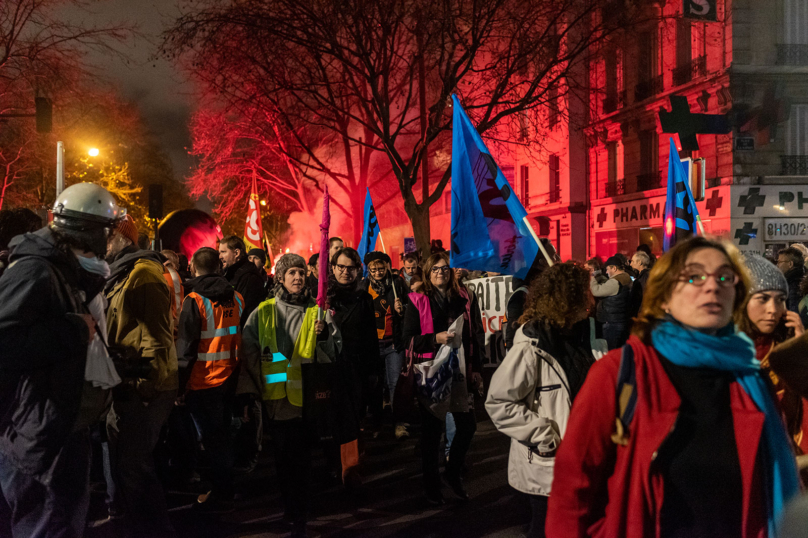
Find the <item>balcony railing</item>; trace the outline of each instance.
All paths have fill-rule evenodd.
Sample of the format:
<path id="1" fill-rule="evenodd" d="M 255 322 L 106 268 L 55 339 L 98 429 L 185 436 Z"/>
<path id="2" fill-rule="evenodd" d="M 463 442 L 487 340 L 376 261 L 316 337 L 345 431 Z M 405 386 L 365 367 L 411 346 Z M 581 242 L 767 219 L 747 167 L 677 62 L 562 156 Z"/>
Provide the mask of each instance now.
<path id="1" fill-rule="evenodd" d="M 635 103 L 643 100 L 661 92 L 663 88 L 663 80 L 661 74 L 648 80 L 640 82 L 635 86 L 634 93 L 634 101 Z"/>
<path id="2" fill-rule="evenodd" d="M 706 56 L 701 56 L 692 59 L 686 64 L 673 70 L 673 82 L 674 86 L 678 86 L 683 85 L 692 80 L 706 74 Z"/>
<path id="3" fill-rule="evenodd" d="M 808 65 L 808 45 L 804 44 L 777 44 L 777 65 L 784 65 L 801 66 Z"/>
<path id="4" fill-rule="evenodd" d="M 625 194 L 625 183 L 623 179 L 620 179 L 614 182 L 607 182 L 604 186 L 604 193 L 603 197 L 612 197 L 621 195 Z"/>
<path id="5" fill-rule="evenodd" d="M 653 173 L 637 175 L 637 191 L 646 191 L 656 189 L 662 187 L 660 175 L 657 171 Z"/>
<path id="6" fill-rule="evenodd" d="M 808 155 L 781 155 L 782 175 L 789 176 L 799 176 L 808 175 Z"/>

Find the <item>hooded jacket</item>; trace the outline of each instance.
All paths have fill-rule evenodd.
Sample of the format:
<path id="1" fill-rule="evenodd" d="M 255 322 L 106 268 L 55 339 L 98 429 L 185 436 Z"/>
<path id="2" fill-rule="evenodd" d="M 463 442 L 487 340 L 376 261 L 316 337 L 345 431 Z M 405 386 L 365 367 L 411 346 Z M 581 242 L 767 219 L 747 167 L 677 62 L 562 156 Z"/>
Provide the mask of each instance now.
<path id="1" fill-rule="evenodd" d="M 180 386 L 182 391 L 186 385 L 191 371 L 198 356 L 199 344 L 201 337 L 202 318 L 195 300 L 188 299 L 183 302 L 181 312 L 179 317 L 180 323 L 178 330 L 177 352 L 178 362 L 181 367 L 181 377 Z M 234 298 L 235 291 L 233 287 L 224 277 L 214 274 L 210 274 L 197 277 L 190 280 L 193 292 L 206 298 L 215 303 L 230 303 Z"/>
<path id="2" fill-rule="evenodd" d="M 595 362 L 589 345 L 588 330 L 585 338 L 575 333 L 563 337 L 560 332 L 534 322 L 521 327 L 517 330 L 512 347 L 492 377 L 485 406 L 488 413 L 497 429 L 511 438 L 508 468 L 509 484 L 519 491 L 532 495 L 550 496 L 556 451 L 565 433 L 574 394 L 564 365 L 572 362 L 574 354 L 583 370 Z M 576 373 L 575 380 L 586 375 L 584 371 Z M 561 362 L 556 357 L 567 355 Z"/>
<path id="3" fill-rule="evenodd" d="M 241 294 L 245 302 L 241 322 L 241 327 L 243 328 L 249 316 L 257 307 L 260 303 L 266 299 L 267 292 L 264 286 L 265 282 L 260 270 L 251 262 L 245 257 L 226 269 L 224 276 L 230 283 L 236 291 Z"/>
<path id="4" fill-rule="evenodd" d="M 110 345 L 127 346 L 139 351 L 142 357 L 149 361 L 152 372 L 147 378 L 127 379 L 116 390 L 117 397 L 124 397 L 125 388 L 135 389 L 142 400 L 146 402 L 151 401 L 158 392 L 176 390 L 178 386 L 177 357 L 173 339 L 173 323 L 171 313 L 171 292 L 163 275 L 162 256 L 157 252 L 134 249 L 130 247 L 118 254 L 110 265 L 111 275 L 105 289 L 109 303 L 107 314 L 108 341 Z"/>
<path id="5" fill-rule="evenodd" d="M 0 279 L 0 452 L 19 469 L 34 476 L 47 486 L 66 439 L 74 428 L 80 410 L 89 333 L 87 326 L 80 314 L 85 291 L 80 290 L 80 269 L 76 260 L 57 247 L 54 235 L 47 227 L 36 232 L 19 236 L 13 240 L 9 267 Z"/>

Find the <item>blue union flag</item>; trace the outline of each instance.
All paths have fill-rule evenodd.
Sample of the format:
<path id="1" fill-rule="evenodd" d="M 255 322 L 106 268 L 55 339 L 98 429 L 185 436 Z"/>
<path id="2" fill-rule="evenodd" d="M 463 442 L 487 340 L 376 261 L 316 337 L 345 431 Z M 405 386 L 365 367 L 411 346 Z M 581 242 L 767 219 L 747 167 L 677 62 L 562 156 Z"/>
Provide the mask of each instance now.
<path id="1" fill-rule="evenodd" d="M 538 245 L 527 219 L 527 213 L 499 168 L 454 94 L 453 97 L 452 193 L 451 226 L 451 266 L 475 270 L 495 272 L 524 278 L 538 253 Z"/>
<path id="2" fill-rule="evenodd" d="M 675 143 L 671 137 L 670 147 L 667 192 L 664 219 L 663 251 L 667 252 L 671 248 L 679 241 L 697 234 L 700 220 L 694 198 L 688 184 L 688 176 L 680 159 Z"/>

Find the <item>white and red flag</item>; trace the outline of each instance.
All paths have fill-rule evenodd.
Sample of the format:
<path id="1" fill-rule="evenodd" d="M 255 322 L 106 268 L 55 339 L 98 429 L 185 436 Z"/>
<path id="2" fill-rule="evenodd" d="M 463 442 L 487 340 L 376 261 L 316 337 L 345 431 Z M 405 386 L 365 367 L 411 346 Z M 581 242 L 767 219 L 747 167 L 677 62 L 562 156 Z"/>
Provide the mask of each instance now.
<path id="1" fill-rule="evenodd" d="M 247 251 L 254 249 L 263 249 L 264 247 L 262 243 L 263 239 L 262 221 L 261 223 L 259 198 L 257 190 L 256 179 L 254 175 L 249 202 L 244 235 L 244 241 Z"/>

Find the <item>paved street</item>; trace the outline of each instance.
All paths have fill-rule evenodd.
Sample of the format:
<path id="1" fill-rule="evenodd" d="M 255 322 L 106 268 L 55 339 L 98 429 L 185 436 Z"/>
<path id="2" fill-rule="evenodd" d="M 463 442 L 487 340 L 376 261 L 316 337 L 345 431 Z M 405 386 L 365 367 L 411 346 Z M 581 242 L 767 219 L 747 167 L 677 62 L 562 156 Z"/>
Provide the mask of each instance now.
<path id="1" fill-rule="evenodd" d="M 368 443 L 364 463 L 366 491 L 360 498 L 346 493 L 342 486 L 327 486 L 321 450 L 314 450 L 310 535 L 327 537 L 489 537 L 494 538 L 519 537 L 525 530 L 529 515 L 528 503 L 508 486 L 506 475 L 508 440 L 496 431 L 489 421 L 480 422 L 467 460 L 469 467 L 466 483 L 471 499 L 467 504 L 454 500 L 448 487 L 444 488 L 447 505 L 441 508 L 430 507 L 423 501 L 421 490 L 420 459 L 417 452 L 417 434 L 402 443 L 394 439 L 391 427 L 387 426 L 373 443 Z M 272 459 L 266 449 L 255 472 L 237 477 L 237 490 L 241 496 L 234 513 L 218 516 L 201 516 L 190 509 L 195 496 L 176 492 L 168 493 L 172 520 L 181 538 L 257 537 L 272 538 L 289 534 L 279 521 L 282 513 Z M 88 530 L 87 538 L 112 538 L 115 534 L 113 524 L 105 523 Z M 90 520 L 104 516 L 103 494 L 97 491 L 93 496 Z"/>

